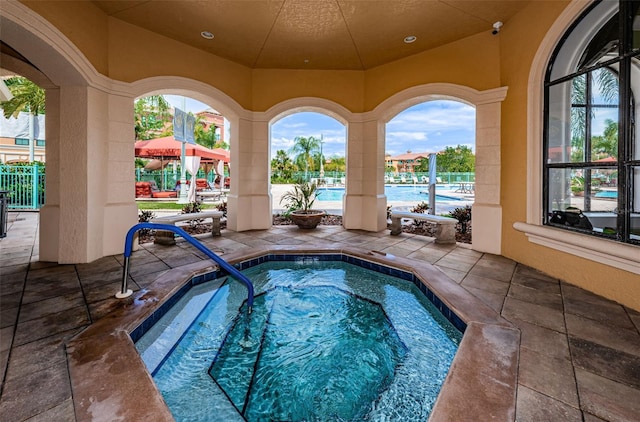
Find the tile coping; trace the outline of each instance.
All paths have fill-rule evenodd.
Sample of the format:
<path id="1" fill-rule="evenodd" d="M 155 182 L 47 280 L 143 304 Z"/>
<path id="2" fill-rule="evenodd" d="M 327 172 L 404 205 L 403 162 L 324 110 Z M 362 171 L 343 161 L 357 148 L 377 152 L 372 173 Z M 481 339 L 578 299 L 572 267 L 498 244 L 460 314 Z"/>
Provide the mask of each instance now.
<path id="1" fill-rule="evenodd" d="M 306 255 L 341 254 L 411 273 L 439 298 L 443 305 L 460 318 L 466 326 L 462 340 L 429 419 L 433 421 L 458 420 L 488 420 L 515 421 L 515 414 L 520 335 L 518 329 L 431 264 L 379 252 L 352 248 L 301 248 L 297 246 L 282 245 L 225 254 L 224 259 L 234 265 L 264 256 L 289 254 Z M 167 421 L 174 420 L 151 376 L 136 349 L 130 334 L 191 279 L 216 270 L 217 266 L 210 259 L 168 270 L 146 288 L 123 300 L 116 309 L 87 328 L 67 343 L 67 356 L 77 421 L 96 421 L 113 419 Z"/>

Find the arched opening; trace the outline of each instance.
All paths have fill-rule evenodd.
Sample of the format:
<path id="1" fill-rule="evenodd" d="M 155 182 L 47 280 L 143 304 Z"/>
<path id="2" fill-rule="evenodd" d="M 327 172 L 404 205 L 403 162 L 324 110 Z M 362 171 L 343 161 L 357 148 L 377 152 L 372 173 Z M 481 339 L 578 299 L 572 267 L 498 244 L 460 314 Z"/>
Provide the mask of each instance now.
<path id="1" fill-rule="evenodd" d="M 346 146 L 346 127 L 343 123 L 321 111 L 304 111 L 295 110 L 271 122 L 270 127 L 270 190 L 272 197 L 272 206 L 274 214 L 286 213 L 288 209 L 287 201 L 282 199 L 283 195 L 291 189 L 293 184 L 302 181 L 314 183 L 318 189 L 314 208 L 325 210 L 328 214 L 342 215 L 342 205 L 347 183 L 346 174 L 347 169 Z"/>
<path id="2" fill-rule="evenodd" d="M 474 236 L 473 249 L 479 251 L 500 254 L 502 247 L 502 215 L 500 179 L 501 173 L 500 154 L 500 123 L 501 103 L 507 95 L 507 87 L 483 91 L 478 91 L 464 86 L 442 83 L 417 86 L 407 89 L 387 99 L 374 110 L 373 115 L 378 117 L 380 124 L 377 130 L 384 134 L 385 129 L 384 125 L 405 109 L 424 102 L 438 100 L 449 100 L 463 103 L 475 108 L 476 118 L 475 128 L 476 160 L 474 191 L 474 201 L 472 209 L 474 228 Z"/>
<path id="3" fill-rule="evenodd" d="M 45 101 L 46 97 L 44 89 L 29 79 L 1 67 L 0 72 L 3 76 L 0 85 L 2 92 L 0 100 L 0 175 L 0 191 L 6 191 L 5 205 L 8 209 L 17 210 L 39 210 L 45 203 L 46 184 L 45 123 Z"/>
<path id="4" fill-rule="evenodd" d="M 140 210 L 162 209 L 162 203 L 167 210 L 179 210 L 181 205 L 188 211 L 217 207 L 225 201 L 230 183 L 229 173 L 230 163 L 229 145 L 226 141 L 229 133 L 229 122 L 218 112 L 206 104 L 186 96 L 157 94 L 152 96 L 143 96 L 136 99 L 134 105 L 136 170 L 135 168 L 136 198 Z M 190 129 L 189 141 L 183 158 L 181 140 L 185 135 L 175 131 L 176 115 L 180 118 L 189 118 L 194 123 Z M 196 184 L 194 189 L 190 189 L 192 182 Z"/>
<path id="5" fill-rule="evenodd" d="M 386 124 L 385 161 L 385 192 L 387 203 L 394 208 L 411 209 L 424 202 L 429 203 L 429 161 L 432 156 L 436 158 L 436 174 L 433 179 L 437 189 L 435 200 L 436 208 L 435 213 L 441 215 L 450 213 L 457 208 L 470 206 L 474 203 L 475 185 L 475 148 L 476 126 L 475 108 L 463 102 L 448 100 L 434 100 L 414 105 L 400 112 Z"/>

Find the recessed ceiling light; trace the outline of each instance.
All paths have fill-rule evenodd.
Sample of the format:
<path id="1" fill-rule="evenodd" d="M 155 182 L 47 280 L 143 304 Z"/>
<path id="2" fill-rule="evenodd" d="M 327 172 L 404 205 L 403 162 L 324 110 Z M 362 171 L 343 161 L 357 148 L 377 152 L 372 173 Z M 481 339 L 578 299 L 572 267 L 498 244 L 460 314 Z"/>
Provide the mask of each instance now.
<path id="1" fill-rule="evenodd" d="M 201 34 L 202 37 L 209 40 L 214 38 L 214 34 L 208 31 L 202 31 Z"/>
<path id="2" fill-rule="evenodd" d="M 411 43 L 415 42 L 417 39 L 417 37 L 412 35 L 404 38 L 404 42 L 408 44 Z"/>

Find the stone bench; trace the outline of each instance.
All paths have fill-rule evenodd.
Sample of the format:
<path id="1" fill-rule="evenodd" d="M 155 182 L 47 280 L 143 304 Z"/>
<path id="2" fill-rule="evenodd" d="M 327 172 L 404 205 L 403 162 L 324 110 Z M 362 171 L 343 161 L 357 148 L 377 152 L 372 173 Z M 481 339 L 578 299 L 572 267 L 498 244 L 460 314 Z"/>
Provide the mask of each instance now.
<path id="1" fill-rule="evenodd" d="M 436 224 L 435 242 L 445 244 L 456 243 L 455 234 L 457 220 L 453 218 L 429 214 L 398 211 L 391 211 L 391 235 L 399 235 L 402 231 L 402 224 L 401 220 L 404 218 L 408 219 L 421 220 Z"/>
<path id="2" fill-rule="evenodd" d="M 174 225 L 179 222 L 212 218 L 212 236 L 221 236 L 220 222 L 223 212 L 215 210 L 210 211 L 206 211 L 194 213 L 189 213 L 166 216 L 158 217 L 151 219 L 150 222 L 155 223 Z M 154 243 L 166 245 L 175 245 L 175 237 L 173 232 L 162 230 L 156 230 Z"/>

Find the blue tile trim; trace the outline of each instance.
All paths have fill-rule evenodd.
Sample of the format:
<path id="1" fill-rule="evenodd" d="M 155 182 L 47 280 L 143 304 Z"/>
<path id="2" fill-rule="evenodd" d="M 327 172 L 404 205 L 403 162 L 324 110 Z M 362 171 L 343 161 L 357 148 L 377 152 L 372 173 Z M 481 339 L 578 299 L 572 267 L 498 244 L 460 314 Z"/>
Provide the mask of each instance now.
<path id="1" fill-rule="evenodd" d="M 340 261 L 412 282 L 441 313 L 448 320 L 463 334 L 466 329 L 466 323 L 434 294 L 420 279 L 410 272 L 369 261 L 345 254 L 268 254 L 235 264 L 234 267 L 242 271 L 248 268 L 270 261 L 296 261 L 310 259 L 320 261 Z M 226 271 L 219 270 L 195 276 L 183 286 L 170 298 L 157 309 L 129 334 L 134 342 L 139 339 L 193 286 L 227 275 Z"/>

